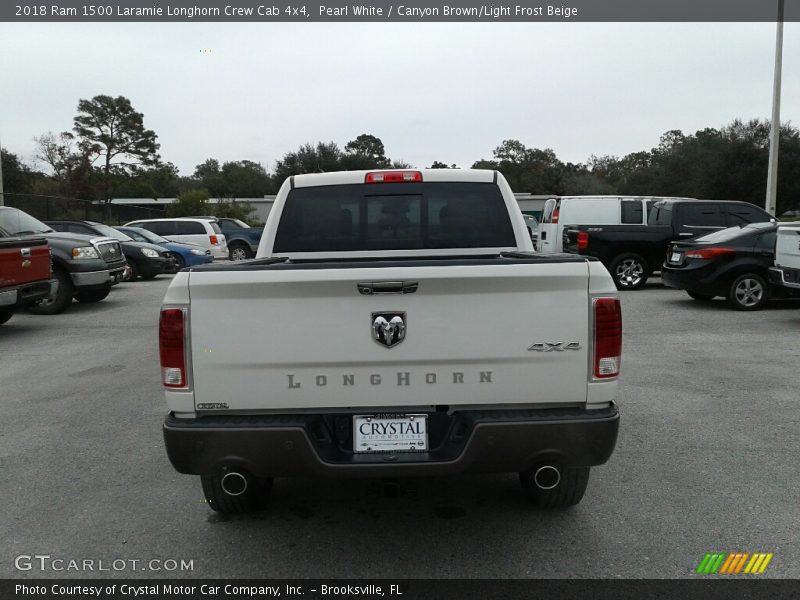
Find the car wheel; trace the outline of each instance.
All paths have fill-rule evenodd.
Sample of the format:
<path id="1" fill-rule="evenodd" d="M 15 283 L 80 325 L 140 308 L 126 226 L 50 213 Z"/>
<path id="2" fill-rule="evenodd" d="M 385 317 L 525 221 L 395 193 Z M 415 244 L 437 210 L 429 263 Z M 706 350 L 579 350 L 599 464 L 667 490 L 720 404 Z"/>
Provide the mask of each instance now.
<path id="1" fill-rule="evenodd" d="M 123 281 L 129 282 L 134 281 L 139 277 L 139 271 L 134 261 L 126 260 L 126 264 L 125 269 L 123 276 Z"/>
<path id="2" fill-rule="evenodd" d="M 253 257 L 251 250 L 246 245 L 238 243 L 234 243 L 233 245 L 229 245 L 229 259 L 233 261 L 244 260 L 249 259 Z"/>
<path id="3" fill-rule="evenodd" d="M 729 304 L 735 309 L 745 311 L 752 311 L 762 309 L 767 300 L 769 295 L 768 287 L 764 278 L 757 274 L 753 273 L 746 273 L 736 278 L 731 285 L 728 297 Z"/>
<path id="4" fill-rule="evenodd" d="M 636 290 L 642 288 L 645 284 L 648 278 L 648 266 L 645 260 L 639 255 L 631 253 L 618 256 L 613 262 L 611 266 L 610 271 L 616 285 L 619 290 Z"/>
<path id="5" fill-rule="evenodd" d="M 28 308 L 29 312 L 42 315 L 49 315 L 61 313 L 69 307 L 72 302 L 74 291 L 73 285 L 71 279 L 68 274 L 59 268 L 54 270 L 52 276 L 57 282 L 56 290 L 54 295 L 44 299 L 39 303 Z"/>
<path id="6" fill-rule="evenodd" d="M 560 468 L 549 465 L 540 465 L 528 471 L 520 473 L 520 481 L 525 495 L 531 503 L 541 508 L 565 508 L 578 504 L 584 496 L 589 480 L 590 467 L 576 467 Z"/>
<path id="7" fill-rule="evenodd" d="M 109 287 L 104 289 L 80 292 L 78 292 L 73 296 L 76 300 L 82 303 L 93 303 L 101 301 L 109 295 L 111 288 Z"/>
<path id="8" fill-rule="evenodd" d="M 0 311 L 0 325 L 8 321 L 13 315 L 15 311 L 14 308 L 2 308 Z"/>
<path id="9" fill-rule="evenodd" d="M 702 294 L 690 291 L 686 291 L 688 295 L 695 300 L 700 301 L 710 301 L 716 296 L 706 294 Z"/>
<path id="10" fill-rule="evenodd" d="M 236 492 L 241 491 L 236 495 L 232 495 L 223 489 L 223 479 L 226 475 L 235 474 L 229 471 L 209 476 L 201 476 L 201 481 L 204 494 L 209 507 L 215 511 L 224 514 L 240 514 L 261 509 L 265 507 L 269 498 L 273 483 L 273 478 L 256 478 L 246 473 L 236 472 L 243 479 L 236 479 L 228 484 L 228 490 Z"/>
<path id="11" fill-rule="evenodd" d="M 175 262 L 175 272 L 179 271 L 186 267 L 186 264 L 184 259 L 180 254 L 176 253 L 171 253 L 172 256 Z"/>

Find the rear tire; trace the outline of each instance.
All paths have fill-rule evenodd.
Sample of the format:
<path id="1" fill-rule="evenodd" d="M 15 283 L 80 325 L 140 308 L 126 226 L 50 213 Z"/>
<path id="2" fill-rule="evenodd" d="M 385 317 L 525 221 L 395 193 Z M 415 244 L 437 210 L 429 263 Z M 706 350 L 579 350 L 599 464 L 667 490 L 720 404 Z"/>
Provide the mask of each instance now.
<path id="1" fill-rule="evenodd" d="M 249 259 L 253 257 L 253 253 L 247 245 L 240 243 L 235 243 L 229 246 L 229 259 L 232 261 L 244 260 Z"/>
<path id="2" fill-rule="evenodd" d="M 212 510 L 222 514 L 241 514 L 261 509 L 266 506 L 270 495 L 273 483 L 273 478 L 257 478 L 245 473 L 241 473 L 246 477 L 248 484 L 245 492 L 237 496 L 231 496 L 222 489 L 221 483 L 224 472 L 208 476 L 201 476 L 202 487 L 207 503 Z"/>
<path id="3" fill-rule="evenodd" d="M 2 308 L 0 311 L 0 325 L 1 325 L 8 321 L 13 315 L 15 311 L 14 308 Z"/>
<path id="4" fill-rule="evenodd" d="M 58 314 L 64 311 L 71 305 L 74 292 L 74 288 L 70 276 L 60 268 L 53 270 L 52 277 L 57 280 L 57 286 L 55 295 L 42 300 L 39 304 L 29 307 L 28 311 L 34 314 L 45 315 L 49 315 Z"/>
<path id="5" fill-rule="evenodd" d="M 530 502 L 540 508 L 552 509 L 565 508 L 578 504 L 584 496 L 589 481 L 590 467 L 571 467 L 560 469 L 560 479 L 553 489 L 542 489 L 537 486 L 534 480 L 535 472 L 543 465 L 538 465 L 529 471 L 520 473 L 520 480 L 523 491 Z"/>
<path id="6" fill-rule="evenodd" d="M 637 254 L 633 253 L 627 253 L 619 256 L 614 259 L 609 270 L 616 286 L 620 290 L 636 290 L 640 289 L 645 285 L 649 275 L 649 267 L 644 258 Z"/>
<path id="7" fill-rule="evenodd" d="M 768 285 L 763 277 L 755 273 L 745 273 L 736 278 L 731 284 L 727 298 L 728 302 L 734 309 L 744 311 L 753 311 L 762 309 L 769 297 L 769 290 Z"/>
<path id="8" fill-rule="evenodd" d="M 714 296 L 712 295 L 696 293 L 696 292 L 687 291 L 688 295 L 695 300 L 704 302 L 713 300 Z"/>
<path id="9" fill-rule="evenodd" d="M 104 289 L 80 292 L 78 292 L 73 296 L 78 302 L 85 303 L 93 303 L 101 301 L 107 297 L 111 291 L 110 287 Z"/>

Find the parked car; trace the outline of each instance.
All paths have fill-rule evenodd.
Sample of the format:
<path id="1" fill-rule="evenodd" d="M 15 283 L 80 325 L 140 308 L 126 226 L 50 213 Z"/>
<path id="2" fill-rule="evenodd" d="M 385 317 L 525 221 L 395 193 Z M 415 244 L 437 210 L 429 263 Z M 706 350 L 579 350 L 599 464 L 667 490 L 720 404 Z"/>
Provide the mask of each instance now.
<path id="1" fill-rule="evenodd" d="M 213 262 L 213 257 L 210 250 L 196 244 L 176 242 L 171 241 L 143 228 L 135 227 L 118 226 L 114 228 L 130 237 L 135 241 L 148 243 L 156 245 L 167 251 L 172 256 L 175 266 L 175 272 L 188 266 L 194 266 Z"/>
<path id="2" fill-rule="evenodd" d="M 563 234 L 566 227 L 577 225 L 632 226 L 648 224 L 648 213 L 655 203 L 666 198 L 661 197 L 619 196 L 563 196 L 548 199 L 545 203 L 539 228 L 539 251 L 547 253 L 556 253 L 564 251 Z"/>
<path id="3" fill-rule="evenodd" d="M 163 430 L 168 457 L 178 472 L 199 475 L 210 508 L 227 514 L 261 507 L 276 476 L 437 476 L 467 472 L 519 472 L 524 493 L 534 505 L 553 509 L 577 504 L 584 495 L 591 467 L 608 461 L 616 442 L 619 419 L 615 401 L 621 354 L 622 330 L 619 296 L 606 269 L 595 258 L 535 254 L 518 205 L 504 176 L 496 171 L 434 169 L 303 174 L 286 179 L 277 196 L 256 259 L 243 266 L 231 262 L 184 270 L 174 277 L 163 300 L 159 329 L 161 372 L 169 412 Z"/>
<path id="4" fill-rule="evenodd" d="M 263 232 L 263 227 L 256 228 L 252 227 L 239 219 L 222 217 L 204 216 L 196 217 L 210 220 L 216 222 L 225 236 L 230 260 L 243 260 L 252 258 L 256 255 Z"/>
<path id="5" fill-rule="evenodd" d="M 110 292 L 111 287 L 122 280 L 126 265 L 124 256 L 118 240 L 105 236 L 55 232 L 51 227 L 18 209 L 10 207 L 0 207 L 0 227 L 13 236 L 47 239 L 52 255 L 53 278 L 57 281 L 55 292 L 37 305 L 30 307 L 30 311 L 39 314 L 55 314 L 67 310 L 73 298 L 83 303 L 101 302 Z"/>
<path id="6" fill-rule="evenodd" d="M 648 216 L 647 225 L 589 225 L 575 222 L 566 226 L 563 233 L 563 251 L 597 257 L 609 270 L 618 288 L 622 290 L 633 290 L 642 288 L 650 276 L 661 267 L 669 244 L 674 240 L 694 238 L 732 226 L 758 222 L 769 222 L 774 219 L 761 208 L 745 202 L 672 199 L 654 202 Z M 640 207 L 635 207 L 635 216 L 630 220 L 639 220 Z"/>
<path id="7" fill-rule="evenodd" d="M 51 277 L 51 263 L 50 250 L 46 239 L 42 237 L 15 237 L 0 228 L 0 324 L 7 322 L 17 310 L 40 303 L 54 292 L 57 284 Z"/>
<path id="8" fill-rule="evenodd" d="M 174 271 L 174 259 L 161 247 L 150 243 L 136 242 L 129 236 L 107 225 L 92 221 L 74 220 L 76 221 L 46 221 L 45 223 L 57 231 L 94 235 L 102 235 L 118 239 L 128 266 L 127 280 L 136 280 L 139 276 L 143 279 L 152 279 L 163 273 L 170 273 Z"/>
<path id="9" fill-rule="evenodd" d="M 750 225 L 732 227 L 689 241 L 671 243 L 661 271 L 662 282 L 669 287 L 685 290 L 693 298 L 699 301 L 707 301 L 719 296 L 725 297 L 732 307 L 738 310 L 749 311 L 761 309 L 771 296 L 785 296 L 789 294 L 779 286 L 769 285 L 769 268 L 774 264 L 777 224 L 771 223 L 755 223 Z"/>
<path id="10" fill-rule="evenodd" d="M 780 223 L 777 230 L 775 264 L 769 271 L 770 280 L 773 284 L 794 290 L 800 290 L 800 222 Z"/>
<path id="11" fill-rule="evenodd" d="M 141 227 L 159 235 L 171 241 L 196 244 L 210 250 L 214 259 L 228 259 L 228 250 L 225 236 L 217 223 L 209 218 L 194 218 L 182 217 L 180 218 L 168 218 L 133 221 L 125 224 L 126 227 Z"/>

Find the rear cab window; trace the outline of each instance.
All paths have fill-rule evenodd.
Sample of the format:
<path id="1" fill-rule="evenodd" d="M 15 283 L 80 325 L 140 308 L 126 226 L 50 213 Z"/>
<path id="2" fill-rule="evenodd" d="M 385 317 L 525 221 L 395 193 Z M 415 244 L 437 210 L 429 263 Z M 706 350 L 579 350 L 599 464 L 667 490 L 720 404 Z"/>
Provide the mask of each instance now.
<path id="1" fill-rule="evenodd" d="M 290 191 L 277 230 L 273 253 L 356 251 L 492 248 L 516 248 L 516 241 L 506 204 L 497 185 L 490 183 L 458 182 L 426 182 L 373 185 L 355 184 L 297 188 Z"/>
<path id="2" fill-rule="evenodd" d="M 725 227 L 724 218 L 720 206 L 716 204 L 685 202 L 680 205 L 678 214 L 680 221 L 679 225 L 689 227 Z"/>

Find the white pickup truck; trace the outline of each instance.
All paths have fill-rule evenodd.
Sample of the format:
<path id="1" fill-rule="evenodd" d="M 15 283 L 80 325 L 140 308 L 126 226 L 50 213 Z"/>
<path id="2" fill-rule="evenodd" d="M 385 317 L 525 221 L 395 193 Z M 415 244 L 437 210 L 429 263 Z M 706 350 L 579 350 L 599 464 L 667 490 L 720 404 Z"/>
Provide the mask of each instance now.
<path id="1" fill-rule="evenodd" d="M 279 190 L 255 260 L 184 269 L 175 276 L 166 294 L 160 316 L 160 361 L 168 409 L 163 431 L 168 457 L 178 472 L 199 475 L 211 509 L 231 514 L 261 507 L 276 476 L 361 476 L 386 478 L 478 472 L 517 472 L 528 497 L 540 507 L 564 507 L 579 503 L 586 489 L 590 467 L 606 463 L 614 448 L 618 430 L 617 393 L 622 329 L 619 299 L 611 276 L 598 260 L 581 255 L 537 255 L 512 192 L 502 175 L 491 170 L 445 170 L 342 172 L 291 176 Z"/>
<path id="2" fill-rule="evenodd" d="M 800 290 L 800 221 L 780 225 L 777 230 L 774 266 L 770 268 L 769 275 L 772 283 L 793 290 Z"/>

